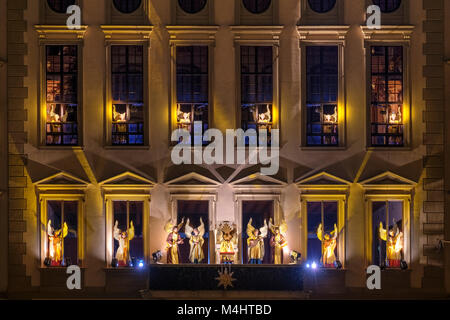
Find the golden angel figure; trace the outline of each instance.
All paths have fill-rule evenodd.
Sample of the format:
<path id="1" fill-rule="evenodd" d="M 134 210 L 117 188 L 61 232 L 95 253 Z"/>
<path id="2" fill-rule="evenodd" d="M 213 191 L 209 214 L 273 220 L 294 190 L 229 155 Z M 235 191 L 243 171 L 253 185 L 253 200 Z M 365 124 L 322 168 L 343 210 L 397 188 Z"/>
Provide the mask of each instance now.
<path id="1" fill-rule="evenodd" d="M 114 227 L 114 233 L 113 231 L 114 239 L 119 242 L 119 246 L 116 252 L 115 257 L 118 261 L 119 266 L 127 266 L 130 259 L 129 254 L 129 242 L 135 237 L 135 232 L 134 228 L 133 221 L 130 222 L 130 226 L 127 231 L 123 231 L 118 228 L 118 221 L 116 221 Z"/>
<path id="2" fill-rule="evenodd" d="M 220 245 L 219 253 L 220 255 L 220 263 L 225 264 L 233 264 L 235 256 L 237 252 L 237 245 L 238 241 L 237 236 L 237 228 L 234 223 L 232 227 L 227 223 L 223 224 L 221 223 L 218 228 L 219 234 L 217 238 Z"/>
<path id="3" fill-rule="evenodd" d="M 47 226 L 48 244 L 48 255 L 51 260 L 51 266 L 61 266 L 63 257 L 62 256 L 63 239 L 67 236 L 68 232 L 68 225 L 64 222 L 62 229 L 56 230 L 52 227 L 52 222 L 50 219 Z"/>
<path id="4" fill-rule="evenodd" d="M 269 228 L 272 232 L 272 236 L 270 241 L 270 245 L 274 248 L 273 257 L 274 264 L 282 264 L 283 249 L 288 245 L 286 238 L 287 232 L 287 224 L 285 220 L 279 225 L 274 225 L 272 222 L 272 218 L 269 221 Z"/>
<path id="5" fill-rule="evenodd" d="M 379 235 L 380 239 L 387 242 L 386 249 L 387 262 L 387 266 L 392 268 L 396 268 L 400 267 L 400 264 L 402 259 L 403 239 L 403 233 L 398 226 L 394 219 L 394 227 L 387 232 L 383 227 L 382 221 L 380 222 L 379 231 Z"/>
<path id="6" fill-rule="evenodd" d="M 179 225 L 173 225 L 171 219 L 167 222 L 164 228 L 165 232 L 169 234 L 166 241 L 167 245 L 166 247 L 167 253 L 167 264 L 179 264 L 180 262 L 178 246 L 184 243 L 182 238 L 179 232 L 183 226 L 184 222 L 184 217 Z"/>
<path id="7" fill-rule="evenodd" d="M 336 224 L 334 226 L 334 230 L 329 234 L 324 233 L 322 224 L 320 224 L 317 230 L 317 235 L 318 239 L 322 242 L 322 262 L 324 267 L 333 267 L 336 260 L 335 252 L 337 241 L 338 232 Z"/>
<path id="8" fill-rule="evenodd" d="M 267 221 L 264 219 L 264 226 L 258 230 L 252 226 L 252 218 L 250 218 L 247 227 L 247 233 L 248 237 L 247 241 L 248 249 L 248 258 L 250 264 L 262 264 L 264 257 L 265 250 L 264 243 L 264 238 L 266 238 L 268 231 Z"/>
<path id="9" fill-rule="evenodd" d="M 202 218 L 200 218 L 200 226 L 194 229 L 190 224 L 189 218 L 187 219 L 185 227 L 185 233 L 188 239 L 189 237 L 190 250 L 189 259 L 192 263 L 196 264 L 200 263 L 205 259 L 203 249 L 204 239 L 203 237 L 205 233 L 205 227 Z"/>

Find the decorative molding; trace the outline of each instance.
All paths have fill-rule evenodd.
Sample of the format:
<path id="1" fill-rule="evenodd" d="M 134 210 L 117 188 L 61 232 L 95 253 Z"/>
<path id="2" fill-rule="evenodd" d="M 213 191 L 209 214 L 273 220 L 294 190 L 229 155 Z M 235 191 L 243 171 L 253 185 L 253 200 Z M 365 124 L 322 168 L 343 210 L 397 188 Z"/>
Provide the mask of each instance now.
<path id="1" fill-rule="evenodd" d="M 302 25 L 297 27 L 298 35 L 299 33 L 300 40 L 312 40 L 319 41 L 317 40 L 332 41 L 340 41 L 345 40 L 350 27 L 349 25 L 344 25 L 328 26 L 324 25 L 312 26 L 306 26 Z"/>
<path id="2" fill-rule="evenodd" d="M 386 172 L 365 180 L 358 183 L 361 187 L 367 190 L 398 191 L 409 191 L 413 189 L 417 184 L 417 183 L 413 181 L 396 174 L 389 171 Z"/>
<path id="3" fill-rule="evenodd" d="M 37 33 L 38 33 L 39 39 L 44 40 L 42 39 L 51 40 L 79 40 L 83 39 L 88 28 L 86 25 L 80 26 L 80 29 L 70 29 L 65 25 L 35 25 L 34 27 Z"/>
<path id="4" fill-rule="evenodd" d="M 166 26 L 166 29 L 169 34 L 171 44 L 184 42 L 186 43 L 190 43 L 194 42 L 199 43 L 215 43 L 215 36 L 218 31 L 219 26 Z"/>
<path id="5" fill-rule="evenodd" d="M 192 194 L 211 193 L 215 193 L 221 185 L 221 183 L 210 178 L 204 176 L 195 172 L 189 173 L 164 183 L 172 194 L 177 193 Z"/>
<path id="6" fill-rule="evenodd" d="M 284 27 L 285 26 L 230 26 L 231 31 L 234 35 L 234 39 L 236 43 L 257 43 L 266 44 L 279 45 L 280 35 Z"/>
<path id="7" fill-rule="evenodd" d="M 326 172 L 321 172 L 316 174 L 302 180 L 296 183 L 298 188 L 303 191 L 309 191 L 313 190 L 318 191 L 346 191 L 350 188 L 351 182 L 330 174 Z"/>
<path id="8" fill-rule="evenodd" d="M 361 28 L 364 35 L 364 40 L 381 41 L 409 41 L 411 38 L 411 36 L 415 29 L 415 26 L 411 25 L 385 25 L 381 26 L 381 29 L 370 29 L 366 26 L 364 24 Z"/>
<path id="9" fill-rule="evenodd" d="M 74 191 L 75 190 L 81 191 L 86 189 L 90 183 L 65 172 L 60 172 L 58 173 L 34 183 L 38 191 L 58 190 L 63 191 L 70 190 Z"/>
<path id="10" fill-rule="evenodd" d="M 144 25 L 136 26 L 132 26 L 124 25 L 126 26 L 110 25 L 102 25 L 100 26 L 105 36 L 105 40 L 116 40 L 139 41 L 146 41 L 150 40 L 150 37 L 153 30 L 153 26 Z"/>
<path id="11" fill-rule="evenodd" d="M 120 191 L 123 193 L 134 193 L 137 191 L 146 192 L 148 193 L 155 186 L 155 182 L 128 171 L 113 177 L 107 179 L 99 183 L 102 189 L 103 190 L 108 192 L 113 191 Z"/>

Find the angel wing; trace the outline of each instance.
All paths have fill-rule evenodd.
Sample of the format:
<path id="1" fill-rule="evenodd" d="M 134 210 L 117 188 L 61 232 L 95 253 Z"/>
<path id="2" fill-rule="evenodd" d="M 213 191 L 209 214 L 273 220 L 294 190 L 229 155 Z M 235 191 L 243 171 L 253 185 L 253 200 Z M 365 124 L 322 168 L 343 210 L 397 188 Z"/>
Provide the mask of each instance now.
<path id="1" fill-rule="evenodd" d="M 259 229 L 261 237 L 264 238 L 266 237 L 268 232 L 268 227 L 267 222 L 268 221 L 264 220 L 264 226 Z"/>
<path id="2" fill-rule="evenodd" d="M 47 226 L 47 234 L 50 236 L 52 236 L 54 232 L 54 230 L 52 226 L 50 225 L 52 224 L 51 220 L 49 220 Z"/>
<path id="3" fill-rule="evenodd" d="M 334 236 L 332 237 L 336 239 L 338 235 L 338 231 L 337 226 L 338 225 L 334 224 L 334 230 L 331 232 L 332 233 L 330 234 Z"/>
<path id="4" fill-rule="evenodd" d="M 177 227 L 178 229 L 179 232 L 183 226 L 184 222 L 184 218 L 185 219 L 183 216 L 181 223 L 180 221 L 180 225 L 179 223 Z"/>
<path id="5" fill-rule="evenodd" d="M 387 239 L 387 233 L 386 229 L 383 228 L 383 226 L 382 222 L 380 222 L 379 229 L 379 235 L 380 239 L 386 241 Z"/>
<path id="6" fill-rule="evenodd" d="M 273 234 L 275 234 L 275 230 L 276 226 L 272 223 L 272 218 L 270 218 L 269 221 L 269 228 Z"/>
<path id="7" fill-rule="evenodd" d="M 191 238 L 193 230 L 192 226 L 190 224 L 190 219 L 187 219 L 185 227 L 185 233 L 187 238 Z"/>
<path id="8" fill-rule="evenodd" d="M 119 242 L 120 236 L 120 229 L 118 227 L 118 221 L 116 221 L 114 227 L 113 231 L 113 235 L 114 239 L 118 240 Z"/>
<path id="9" fill-rule="evenodd" d="M 67 236 L 68 232 L 68 227 L 66 222 L 65 221 L 63 226 L 62 233 L 62 238 L 65 238 Z"/>
<path id="10" fill-rule="evenodd" d="M 134 238 L 135 234 L 135 230 L 134 226 L 133 221 L 130 221 L 130 226 L 128 232 L 128 240 L 130 241 Z"/>
<path id="11" fill-rule="evenodd" d="M 284 219 L 279 228 L 281 234 L 285 237 L 287 236 L 288 226 L 285 220 Z"/>
<path id="12" fill-rule="evenodd" d="M 172 232 L 172 230 L 174 226 L 172 223 L 172 221 L 170 218 L 166 223 L 164 227 L 165 232 L 168 233 Z"/>
<path id="13" fill-rule="evenodd" d="M 317 236 L 320 241 L 323 241 L 323 229 L 322 224 L 319 224 L 317 231 Z"/>
<path id="14" fill-rule="evenodd" d="M 202 238 L 205 233 L 205 226 L 203 221 L 201 217 L 200 219 L 200 226 L 198 227 L 200 238 L 201 236 Z"/>
<path id="15" fill-rule="evenodd" d="M 250 219 L 247 226 L 247 234 L 249 237 L 253 237 L 254 235 L 255 228 L 252 225 L 252 218 L 250 218 Z"/>

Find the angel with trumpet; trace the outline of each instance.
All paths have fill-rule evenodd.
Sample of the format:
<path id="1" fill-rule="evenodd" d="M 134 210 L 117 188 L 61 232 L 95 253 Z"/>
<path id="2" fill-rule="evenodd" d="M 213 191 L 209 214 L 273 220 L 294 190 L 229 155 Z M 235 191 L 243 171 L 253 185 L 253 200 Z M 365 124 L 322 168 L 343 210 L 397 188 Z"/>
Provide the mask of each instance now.
<path id="1" fill-rule="evenodd" d="M 264 240 L 267 236 L 268 230 L 267 222 L 268 221 L 264 220 L 264 226 L 259 229 L 252 226 L 252 218 L 250 218 L 247 227 L 247 233 L 248 237 L 247 241 L 248 249 L 248 258 L 250 264 L 261 264 L 264 258 L 265 250 L 264 244 Z"/>
<path id="2" fill-rule="evenodd" d="M 171 219 L 167 222 L 164 228 L 165 232 L 169 234 L 166 241 L 167 245 L 166 247 L 167 253 L 167 264 L 179 264 L 180 259 L 179 254 L 178 246 L 184 243 L 183 239 L 179 233 L 179 232 L 183 226 L 184 222 L 184 217 L 179 225 L 174 225 Z"/>

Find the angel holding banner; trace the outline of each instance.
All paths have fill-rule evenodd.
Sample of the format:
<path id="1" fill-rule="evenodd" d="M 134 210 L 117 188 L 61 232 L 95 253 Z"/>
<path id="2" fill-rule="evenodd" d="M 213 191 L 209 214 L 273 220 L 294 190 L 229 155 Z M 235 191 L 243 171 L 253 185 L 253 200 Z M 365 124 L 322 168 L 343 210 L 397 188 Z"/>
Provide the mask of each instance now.
<path id="1" fill-rule="evenodd" d="M 328 268 L 333 267 L 336 260 L 335 251 L 337 243 L 338 230 L 336 224 L 334 224 L 334 230 L 328 234 L 324 232 L 322 223 L 320 224 L 317 230 L 317 235 L 318 239 L 322 242 L 322 260 L 323 266 Z"/>
<path id="2" fill-rule="evenodd" d="M 167 222 L 164 228 L 165 232 L 169 234 L 166 241 L 167 245 L 166 247 L 167 253 L 167 264 L 179 264 L 179 253 L 178 246 L 184 243 L 182 238 L 178 231 L 183 227 L 184 221 L 184 217 L 179 225 L 173 225 L 171 219 Z"/>
<path id="3" fill-rule="evenodd" d="M 129 254 L 129 242 L 133 239 L 135 235 L 135 231 L 133 221 L 130 221 L 130 226 L 127 231 L 123 231 L 118 228 L 118 221 L 116 221 L 114 227 L 114 239 L 119 242 L 119 246 L 116 252 L 115 258 L 117 259 L 119 266 L 127 266 L 130 259 Z"/>
<path id="4" fill-rule="evenodd" d="M 248 237 L 247 241 L 248 249 L 248 258 L 250 264 L 261 264 L 264 258 L 265 250 L 264 244 L 264 240 L 267 236 L 268 230 L 267 222 L 268 221 L 264 220 L 264 225 L 261 229 L 257 229 L 252 226 L 252 218 L 250 218 L 247 227 L 247 233 Z"/>
<path id="5" fill-rule="evenodd" d="M 68 232 L 68 227 L 66 223 L 63 224 L 63 228 L 56 230 L 52 227 L 52 222 L 50 219 L 47 226 L 48 246 L 48 255 L 51 260 L 51 266 L 60 266 L 62 263 L 62 253 L 63 239 L 67 236 Z"/>
<path id="6" fill-rule="evenodd" d="M 287 245 L 288 244 L 286 239 L 287 229 L 287 225 L 286 221 L 284 221 L 279 225 L 275 225 L 272 223 L 272 219 L 270 219 L 269 222 L 269 228 L 273 234 L 270 241 L 270 245 L 274 248 L 273 257 L 274 264 L 282 264 L 282 254 L 283 250 Z"/>
<path id="7" fill-rule="evenodd" d="M 190 224 L 189 219 L 187 219 L 185 227 L 185 233 L 187 238 L 189 238 L 190 250 L 189 259 L 191 263 L 196 264 L 200 263 L 205 259 L 203 249 L 204 239 L 203 237 L 205 233 L 205 227 L 202 218 L 200 218 L 200 226 L 194 229 Z"/>

